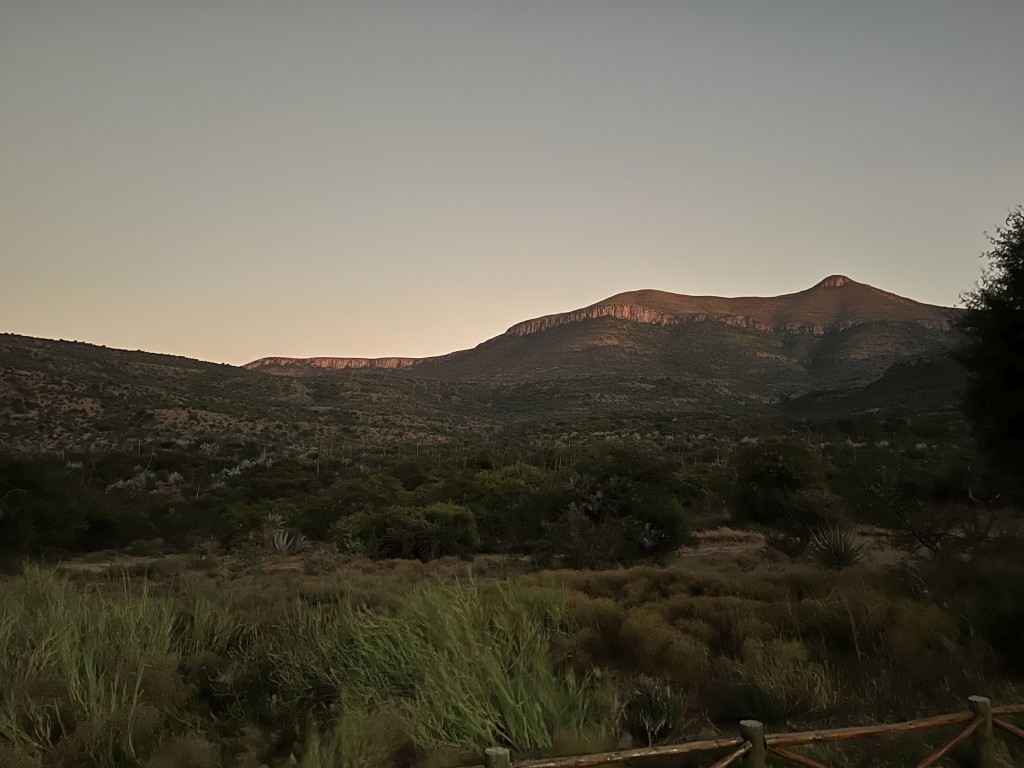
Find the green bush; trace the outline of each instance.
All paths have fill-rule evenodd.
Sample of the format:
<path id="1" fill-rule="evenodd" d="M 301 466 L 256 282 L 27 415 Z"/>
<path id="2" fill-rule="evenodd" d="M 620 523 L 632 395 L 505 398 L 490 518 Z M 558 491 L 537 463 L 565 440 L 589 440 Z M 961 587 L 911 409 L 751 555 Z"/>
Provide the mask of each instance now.
<path id="1" fill-rule="evenodd" d="M 411 507 L 390 507 L 385 509 L 359 512 L 334 524 L 329 531 L 329 536 L 339 543 L 352 540 L 362 543 L 368 555 L 376 559 L 401 558 L 427 560 L 429 552 L 428 538 L 429 527 L 421 508 Z"/>
<path id="2" fill-rule="evenodd" d="M 340 544 L 354 540 L 362 543 L 370 556 L 378 559 L 395 558 L 419 559 L 426 561 L 449 555 L 467 556 L 479 546 L 479 538 L 473 513 L 466 507 L 443 503 L 436 503 L 426 507 L 393 507 L 382 510 L 358 513 L 333 525 L 329 535 Z"/>
<path id="3" fill-rule="evenodd" d="M 821 456 L 804 441 L 794 438 L 777 438 L 741 448 L 734 457 L 733 464 L 736 479 L 730 507 L 736 518 L 771 527 L 794 540 L 805 540 L 813 529 L 821 525 L 830 515 L 836 502 L 826 484 Z"/>
<path id="4" fill-rule="evenodd" d="M 424 509 L 424 516 L 429 526 L 429 559 L 450 555 L 467 556 L 476 551 L 480 543 L 475 517 L 471 510 L 466 507 L 447 503 L 434 503 Z"/>
<path id="5" fill-rule="evenodd" d="M 545 523 L 556 517 L 563 494 L 556 485 L 553 473 L 521 462 L 506 466 L 477 472 L 466 492 L 478 520 L 481 534 L 490 549 L 497 551 L 521 551 L 542 536 Z"/>

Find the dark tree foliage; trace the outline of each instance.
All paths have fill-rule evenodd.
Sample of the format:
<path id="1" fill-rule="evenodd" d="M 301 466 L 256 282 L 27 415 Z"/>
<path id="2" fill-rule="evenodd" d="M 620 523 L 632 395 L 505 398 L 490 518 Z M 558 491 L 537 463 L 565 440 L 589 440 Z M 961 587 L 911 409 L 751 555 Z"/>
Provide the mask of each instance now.
<path id="1" fill-rule="evenodd" d="M 995 233 L 987 235 L 992 248 L 983 255 L 988 261 L 976 290 L 962 296 L 967 310 L 958 322 L 958 328 L 968 336 L 968 342 L 959 356 L 970 376 L 965 401 L 966 409 L 973 421 L 981 448 L 1001 467 L 1020 479 L 1024 472 L 1024 207 L 1018 205 L 1007 217 L 1005 226 L 997 227 Z"/>
<path id="2" fill-rule="evenodd" d="M 15 456 L 0 456 L 0 551 L 38 552 L 45 549 L 74 550 L 80 546 L 81 540 L 89 525 L 89 509 L 94 506 L 93 493 L 81 493 L 63 462 L 54 456 L 36 460 Z"/>
<path id="3" fill-rule="evenodd" d="M 739 448 L 732 465 L 735 476 L 731 509 L 737 518 L 773 528 L 799 541 L 808 541 L 812 532 L 825 522 L 835 504 L 827 485 L 821 456 L 803 440 L 792 438 L 773 438 Z"/>

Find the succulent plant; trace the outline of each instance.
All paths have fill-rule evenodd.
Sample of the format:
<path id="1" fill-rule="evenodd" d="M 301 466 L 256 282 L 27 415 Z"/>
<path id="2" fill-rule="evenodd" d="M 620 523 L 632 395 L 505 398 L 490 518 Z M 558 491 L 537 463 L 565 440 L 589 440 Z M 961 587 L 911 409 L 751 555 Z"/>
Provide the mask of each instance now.
<path id="1" fill-rule="evenodd" d="M 283 555 L 292 555 L 300 553 L 308 548 L 308 540 L 303 534 L 293 533 L 283 529 L 279 529 L 274 534 L 272 542 L 276 552 Z"/>
<path id="2" fill-rule="evenodd" d="M 835 570 L 841 570 L 847 567 L 854 565 L 864 557 L 864 547 L 853 530 L 836 526 L 828 526 L 817 531 L 812 536 L 809 548 L 812 557 L 825 567 Z"/>

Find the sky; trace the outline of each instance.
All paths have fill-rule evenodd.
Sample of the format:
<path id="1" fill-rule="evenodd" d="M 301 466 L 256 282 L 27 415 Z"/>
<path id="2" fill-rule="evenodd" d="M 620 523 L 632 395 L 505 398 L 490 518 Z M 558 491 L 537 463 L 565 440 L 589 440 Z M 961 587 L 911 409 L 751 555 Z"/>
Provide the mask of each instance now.
<path id="1" fill-rule="evenodd" d="M 953 305 L 979 278 L 986 237 L 1024 197 L 1024 7 L 1022 0 L 677 0 L 670 2 L 583 0 L 289 0 L 0 0 L 0 331 L 241 364 L 261 356 L 427 356 L 472 346 L 527 318 L 585 306 L 622 291 L 650 288 L 688 294 L 773 295 L 801 290 L 836 272 L 927 303 Z"/>

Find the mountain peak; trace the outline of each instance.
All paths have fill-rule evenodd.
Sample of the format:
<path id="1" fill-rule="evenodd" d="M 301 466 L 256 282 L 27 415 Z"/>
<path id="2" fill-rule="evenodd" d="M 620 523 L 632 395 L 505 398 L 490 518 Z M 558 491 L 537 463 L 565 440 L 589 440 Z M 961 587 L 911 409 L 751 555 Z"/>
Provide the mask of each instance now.
<path id="1" fill-rule="evenodd" d="M 844 275 L 839 275 L 837 274 L 827 277 L 814 286 L 816 288 L 837 288 L 855 281 Z"/>
<path id="2" fill-rule="evenodd" d="M 510 327 L 505 334 L 521 336 L 579 321 L 607 317 L 658 325 L 688 325 L 710 322 L 766 332 L 820 335 L 870 322 L 910 322 L 932 329 L 949 329 L 948 309 L 920 303 L 855 281 L 845 275 L 835 274 L 825 278 L 813 287 L 796 293 L 765 297 L 735 297 L 693 296 L 654 290 L 643 290 L 621 293 L 582 309 L 532 319 Z"/>

